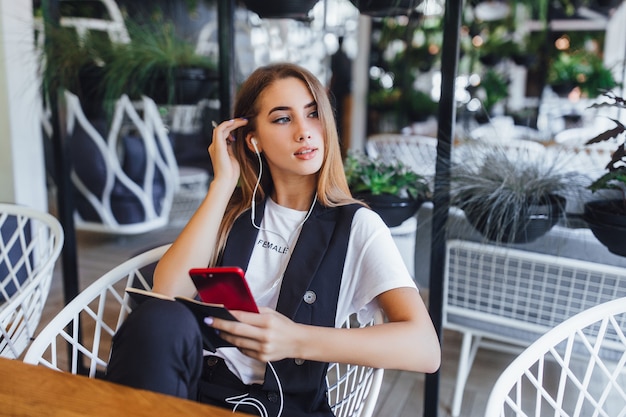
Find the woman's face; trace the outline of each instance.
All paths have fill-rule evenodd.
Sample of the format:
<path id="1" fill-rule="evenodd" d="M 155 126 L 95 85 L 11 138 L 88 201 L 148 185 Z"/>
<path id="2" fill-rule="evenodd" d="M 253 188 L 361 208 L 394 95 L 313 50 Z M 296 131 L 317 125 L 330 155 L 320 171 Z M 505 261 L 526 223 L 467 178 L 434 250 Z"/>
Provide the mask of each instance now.
<path id="1" fill-rule="evenodd" d="M 292 77 L 278 80 L 264 90 L 259 97 L 259 111 L 256 117 L 256 131 L 250 135 L 256 139 L 258 150 L 263 153 L 268 163 L 275 181 L 279 178 L 286 179 L 292 176 L 310 176 L 315 174 L 321 169 L 324 153 L 324 142 L 322 125 L 317 113 L 317 104 L 304 82 L 299 79 Z"/>

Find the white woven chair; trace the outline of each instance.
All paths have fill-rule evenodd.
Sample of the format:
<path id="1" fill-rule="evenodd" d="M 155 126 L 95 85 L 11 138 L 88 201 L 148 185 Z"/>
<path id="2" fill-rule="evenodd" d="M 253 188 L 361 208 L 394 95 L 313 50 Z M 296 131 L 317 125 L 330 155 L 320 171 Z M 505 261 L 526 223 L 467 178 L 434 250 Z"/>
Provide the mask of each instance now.
<path id="1" fill-rule="evenodd" d="M 460 352 L 451 416 L 460 416 L 463 392 L 479 347 L 517 353 L 529 346 L 543 334 L 570 317 L 597 304 L 619 297 L 626 297 L 626 269 L 613 266 L 482 243 L 450 239 L 447 243 L 444 277 L 443 324 L 444 329 L 460 332 L 463 336 Z"/>
<path id="2" fill-rule="evenodd" d="M 368 155 L 374 158 L 380 158 L 387 162 L 393 162 L 400 161 L 408 166 L 421 175 L 425 177 L 431 182 L 434 180 L 437 150 L 437 139 L 432 137 L 417 135 L 387 134 L 377 134 L 369 137 L 366 142 L 366 151 Z"/>
<path id="3" fill-rule="evenodd" d="M 60 21 L 61 26 L 74 28 L 81 39 L 84 39 L 90 31 L 106 32 L 111 40 L 117 43 L 129 43 L 130 39 L 123 16 L 117 4 L 114 0 L 97 0 L 105 9 L 109 19 L 99 19 L 87 17 L 71 16 L 61 16 Z"/>
<path id="4" fill-rule="evenodd" d="M 24 358 L 24 363 L 39 364 L 56 370 L 97 377 L 104 374 L 108 362 L 112 337 L 132 309 L 131 301 L 124 288 L 131 286 L 147 289 L 151 288 L 153 267 L 170 245 L 164 245 L 136 256 L 121 264 L 98 279 L 84 290 L 53 318 L 32 343 Z M 360 366 L 340 364 L 331 364 L 327 376 L 329 402 L 337 417 L 370 417 L 374 409 L 382 382 L 383 370 Z M 382 323 L 382 314 L 378 314 L 371 324 Z M 345 326 L 351 326 L 351 322 L 347 321 Z"/>
<path id="5" fill-rule="evenodd" d="M 64 237 L 63 230 L 59 222 L 50 214 L 26 207 L 10 204 L 0 204 L 0 356 L 14 359 L 19 357 L 30 343 L 40 321 L 45 302 L 48 296 L 53 275 L 54 266 L 63 245 Z"/>
<path id="6" fill-rule="evenodd" d="M 585 310 L 566 320 L 546 333 L 522 352 L 500 375 L 489 396 L 485 417 L 524 416 L 573 416 L 622 417 L 626 415 L 626 298 L 618 298 Z"/>
<path id="7" fill-rule="evenodd" d="M 116 102 L 114 114 L 105 138 L 84 114 L 78 96 L 66 91 L 68 135 L 81 135 L 74 140 L 74 148 L 81 147 L 77 152 L 71 178 L 81 203 L 75 214 L 76 227 L 83 230 L 117 234 L 133 234 L 142 233 L 165 226 L 168 222 L 174 196 L 179 186 L 178 166 L 157 106 L 149 97 L 143 97 L 141 104 L 133 103 L 125 94 Z M 135 142 L 123 143 L 125 131 L 136 131 Z M 125 156 L 125 152 L 132 148 L 138 153 Z M 129 168 L 137 172 L 133 176 L 129 175 Z M 161 181 L 162 185 L 156 186 L 156 181 Z M 117 202 L 121 208 L 115 209 Z"/>

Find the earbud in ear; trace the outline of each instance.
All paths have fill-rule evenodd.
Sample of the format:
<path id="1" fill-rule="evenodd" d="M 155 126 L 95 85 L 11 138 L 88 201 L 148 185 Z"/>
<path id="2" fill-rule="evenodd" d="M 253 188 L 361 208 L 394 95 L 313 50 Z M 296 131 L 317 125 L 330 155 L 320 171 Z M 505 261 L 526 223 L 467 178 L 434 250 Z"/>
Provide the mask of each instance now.
<path id="1" fill-rule="evenodd" d="M 256 153 L 258 154 L 259 152 L 257 145 L 257 141 L 256 138 L 251 138 L 251 143 L 254 148 Z"/>

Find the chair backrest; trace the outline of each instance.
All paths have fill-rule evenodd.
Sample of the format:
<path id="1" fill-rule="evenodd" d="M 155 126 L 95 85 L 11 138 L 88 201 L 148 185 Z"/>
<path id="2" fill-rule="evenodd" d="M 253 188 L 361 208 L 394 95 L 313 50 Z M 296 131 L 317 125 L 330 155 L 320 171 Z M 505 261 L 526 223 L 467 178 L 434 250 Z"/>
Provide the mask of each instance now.
<path id="1" fill-rule="evenodd" d="M 330 363 L 326 378 L 328 389 L 328 399 L 334 414 L 338 417 L 372 417 L 382 383 L 384 369 L 363 366 L 347 364 Z M 370 323 L 365 324 L 365 326 L 381 324 L 383 320 L 382 311 L 378 311 Z M 360 327 L 354 318 L 350 318 L 344 323 L 344 327 Z"/>
<path id="2" fill-rule="evenodd" d="M 64 238 L 63 230 L 58 220 L 51 215 L 31 208 L 10 204 L 0 204 L 0 357 L 16 358 L 20 356 L 32 339 L 40 321 L 45 302 L 49 293 L 55 263 L 62 249 Z"/>
<path id="3" fill-rule="evenodd" d="M 601 142 L 590 145 L 585 145 L 586 142 L 612 127 L 604 123 L 597 123 L 597 125 L 587 127 L 567 129 L 558 133 L 554 136 L 555 150 L 560 153 L 569 155 L 569 161 L 571 165 L 576 167 L 579 171 L 587 175 L 590 179 L 594 179 L 598 178 L 607 171 L 606 166 L 616 148 L 614 141 Z"/>
<path id="4" fill-rule="evenodd" d="M 81 39 L 84 39 L 90 31 L 105 32 L 113 42 L 120 43 L 129 43 L 130 39 L 122 13 L 114 0 L 97 0 L 96 2 L 103 8 L 107 16 L 102 19 L 90 17 L 74 16 L 61 16 L 60 21 L 61 26 L 74 28 Z"/>
<path id="5" fill-rule="evenodd" d="M 596 416 L 613 417 L 626 415 L 626 297 L 614 299 L 581 312 L 558 325 L 546 333 L 522 352 L 501 374 L 493 387 L 488 400 L 485 417 L 521 416 Z"/>
<path id="6" fill-rule="evenodd" d="M 55 316 L 41 331 L 29 348 L 24 358 L 24 362 L 44 365 L 52 369 L 95 377 L 105 371 L 108 360 L 112 337 L 133 308 L 125 289 L 132 286 L 145 289 L 152 289 L 152 268 L 170 245 L 163 245 L 131 258 L 103 275 L 82 291 Z"/>
<path id="7" fill-rule="evenodd" d="M 56 370 L 95 377 L 101 376 L 105 372 L 109 357 L 112 337 L 131 311 L 133 306 L 132 301 L 124 289 L 131 286 L 151 290 L 153 267 L 170 245 L 163 245 L 136 256 L 119 265 L 98 279 L 84 290 L 55 316 L 32 343 L 24 358 L 24 363 L 39 364 Z M 371 417 L 382 383 L 383 370 L 368 367 L 342 364 L 331 364 L 327 376 L 329 404 L 338 417 Z M 382 313 L 378 313 L 368 325 L 382 324 Z M 344 327 L 354 327 L 354 321 L 347 320 Z"/>
<path id="8" fill-rule="evenodd" d="M 417 173 L 427 178 L 431 183 L 434 179 L 437 153 L 437 139 L 432 137 L 417 135 L 387 134 L 377 134 L 369 137 L 366 142 L 366 151 L 368 155 L 374 158 L 380 158 L 387 162 L 393 162 L 400 161 L 410 167 Z"/>
<path id="9" fill-rule="evenodd" d="M 66 91 L 67 113 L 67 129 L 73 145 L 71 151 L 75 153 L 73 170 L 71 176 L 77 195 L 75 218 L 78 229 L 117 234 L 138 234 L 167 225 L 175 191 L 179 184 L 178 166 L 168 137 L 156 104 L 149 97 L 144 97 L 141 103 L 132 103 L 125 94 L 117 102 L 110 126 L 96 126 L 84 115 L 78 96 Z"/>
<path id="10" fill-rule="evenodd" d="M 462 331 L 469 329 L 494 339 L 520 346 L 528 346 L 543 333 L 574 315 L 599 303 L 626 296 L 626 269 L 614 266 L 483 243 L 459 240 L 449 240 L 446 244 L 445 276 L 443 318 L 444 327 Z"/>
<path id="11" fill-rule="evenodd" d="M 525 126 L 501 124 L 495 123 L 497 124 L 488 124 L 482 125 L 472 130 L 469 134 L 470 138 L 474 140 L 495 143 L 506 143 L 519 140 L 536 141 L 542 141 L 546 139 L 544 135 L 539 130 Z"/>

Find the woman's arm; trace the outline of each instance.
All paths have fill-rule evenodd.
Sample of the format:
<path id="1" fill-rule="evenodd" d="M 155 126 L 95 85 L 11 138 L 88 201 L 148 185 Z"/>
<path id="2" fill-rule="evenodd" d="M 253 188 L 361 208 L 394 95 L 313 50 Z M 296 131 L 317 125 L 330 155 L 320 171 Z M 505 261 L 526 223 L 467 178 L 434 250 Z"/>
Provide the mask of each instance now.
<path id="1" fill-rule="evenodd" d="M 378 301 L 389 321 L 384 324 L 357 329 L 340 329 L 298 324 L 270 309 L 262 309 L 260 314 L 249 313 L 237 311 L 233 313 L 240 322 L 230 322 L 217 319 L 213 320 L 212 326 L 220 330 L 222 337 L 239 347 L 245 354 L 262 361 L 274 361 L 286 358 L 295 358 L 328 362 L 348 363 L 382 368 L 431 373 L 439 369 L 441 358 L 440 344 L 429 314 L 417 290 L 413 288 L 398 288 L 379 294 Z"/>
<path id="2" fill-rule="evenodd" d="M 214 174 L 207 195 L 199 207 L 170 248 L 156 265 L 153 291 L 172 296 L 193 296 L 196 291 L 188 274 L 190 268 L 207 266 L 217 245 L 219 227 L 224 215 L 229 200 L 236 186 L 240 172 L 240 168 L 232 153 L 228 141 L 232 131 L 248 123 L 244 118 L 224 122 L 214 129 L 212 142 L 208 149 L 213 166 Z"/>

